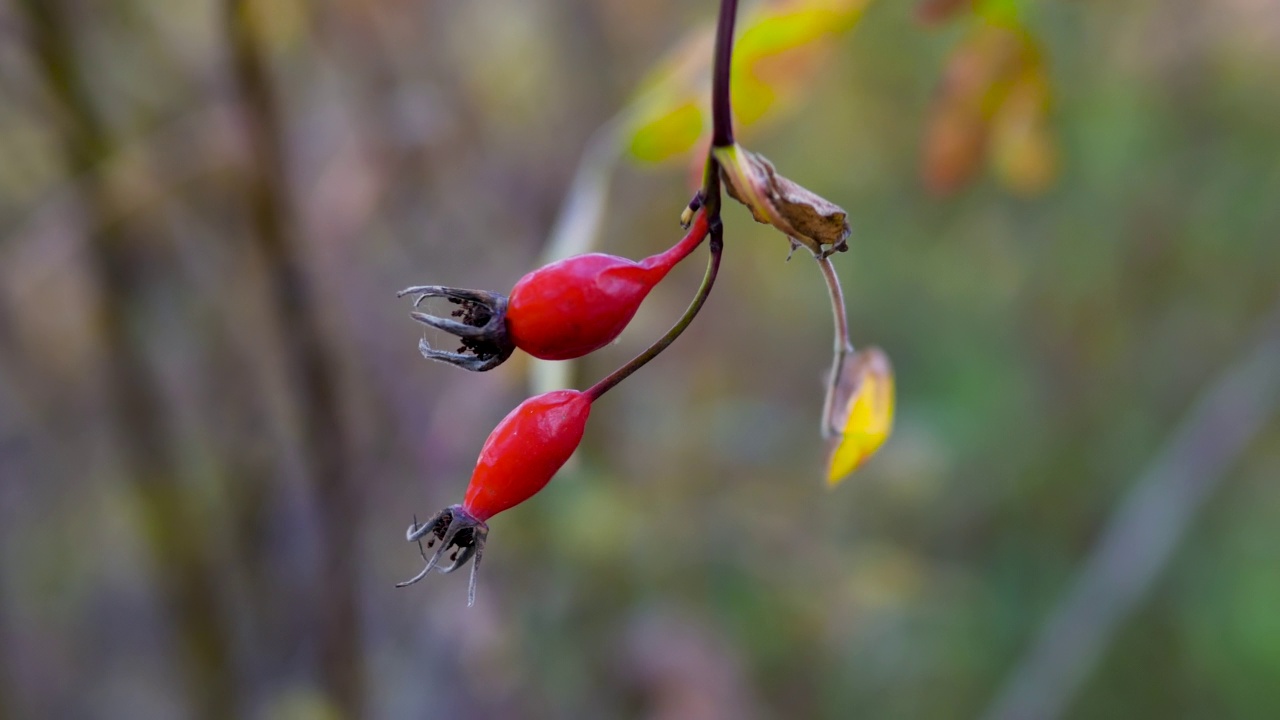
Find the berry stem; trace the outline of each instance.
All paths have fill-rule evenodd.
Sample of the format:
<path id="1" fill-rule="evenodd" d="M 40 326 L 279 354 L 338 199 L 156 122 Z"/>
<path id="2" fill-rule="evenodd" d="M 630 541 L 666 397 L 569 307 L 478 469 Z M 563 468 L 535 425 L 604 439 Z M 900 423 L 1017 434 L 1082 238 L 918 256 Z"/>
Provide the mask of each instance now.
<path id="1" fill-rule="evenodd" d="M 734 144 L 731 113 L 730 82 L 734 27 L 737 9 L 737 0 L 721 0 L 717 28 L 714 55 L 712 95 L 713 134 L 712 147 L 726 147 Z"/>
<path id="2" fill-rule="evenodd" d="M 845 301 L 839 278 L 829 257 L 824 256 L 817 259 L 828 289 L 832 307 L 834 326 L 834 351 L 833 364 L 829 377 L 822 415 L 822 437 L 829 437 L 838 432 L 838 424 L 834 422 L 835 399 L 842 375 L 846 357 L 855 351 L 850 339 Z"/>
<path id="3" fill-rule="evenodd" d="M 707 186 L 704 192 L 707 202 L 700 216 L 705 214 L 710 236 L 710 256 L 705 274 L 694 298 L 682 316 L 665 335 L 644 351 L 585 391 L 592 402 L 655 358 L 677 339 L 689 326 L 702 308 L 715 283 L 720 263 L 723 245 L 723 229 L 719 218 L 720 200 L 719 168 L 713 159 L 708 161 Z M 690 232 L 697 229 L 697 224 Z"/>
<path id="4" fill-rule="evenodd" d="M 593 402 L 660 354 L 685 331 L 702 308 L 713 287 L 719 268 L 723 246 L 723 228 L 720 216 L 721 199 L 720 166 L 709 151 L 701 194 L 702 207 L 694 226 L 673 251 L 687 255 L 701 242 L 698 231 L 700 225 L 710 236 L 708 265 L 701 284 L 693 300 L 683 315 L 663 337 L 630 361 L 584 392 Z M 712 147 L 722 147 L 734 145 L 731 114 L 730 77 L 734 27 L 737 10 L 737 0 L 720 0 L 713 70 L 712 100 L 713 128 Z"/>
<path id="5" fill-rule="evenodd" d="M 663 276 L 690 254 L 700 245 L 707 235 L 708 231 L 708 225 L 705 211 L 697 213 L 686 235 L 675 245 L 663 252 L 640 261 L 640 265 L 648 270 L 660 270 Z"/>

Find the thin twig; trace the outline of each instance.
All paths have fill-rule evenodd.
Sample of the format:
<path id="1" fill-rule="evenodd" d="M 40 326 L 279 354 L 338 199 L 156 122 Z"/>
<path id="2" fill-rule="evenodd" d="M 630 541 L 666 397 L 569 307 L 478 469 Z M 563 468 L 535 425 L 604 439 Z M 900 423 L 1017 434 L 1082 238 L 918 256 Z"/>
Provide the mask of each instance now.
<path id="1" fill-rule="evenodd" d="M 1142 599 L 1165 566 L 1202 507 L 1280 404 L 1280 308 L 1279 304 L 1251 350 L 1226 369 L 1201 396 L 1122 502 L 1069 590 L 1049 618 L 1028 653 L 1017 666 L 984 716 L 992 720 L 1050 720 L 1062 716 L 1082 684 L 1089 678 L 1117 630 Z"/>
<path id="2" fill-rule="evenodd" d="M 721 219 L 722 195 L 719 164 L 709 150 L 700 198 L 701 212 L 705 214 L 710 237 L 710 257 L 706 273 L 694 299 L 680 320 L 660 339 L 629 362 L 588 389 L 586 393 L 594 400 L 655 358 L 680 336 L 700 311 L 714 284 L 719 267 L 723 246 L 723 227 Z M 719 11 L 713 68 L 713 80 L 711 101 L 713 120 L 712 147 L 733 145 L 731 114 L 730 79 L 734 27 L 737 7 L 737 0 L 721 0 Z"/>
<path id="3" fill-rule="evenodd" d="M 816 258 L 821 269 L 828 290 L 832 308 L 834 327 L 834 344 L 833 363 L 828 382 L 821 418 L 823 438 L 828 438 L 839 432 L 838 425 L 833 417 L 835 410 L 835 401 L 842 377 L 846 357 L 854 352 L 849 333 L 845 301 L 838 275 L 829 256 L 820 256 Z"/>
<path id="4" fill-rule="evenodd" d="M 714 55 L 712 84 L 713 147 L 726 147 L 734 144 L 732 121 L 730 89 L 734 29 L 737 10 L 737 0 L 721 0 L 718 17 Z"/>
<path id="5" fill-rule="evenodd" d="M 585 392 L 593 401 L 654 359 L 677 339 L 688 327 L 701 310 L 714 285 L 718 273 L 723 247 L 722 227 L 717 218 L 715 223 L 710 229 L 710 254 L 706 271 L 694 298 L 682 316 L 665 335 L 629 362 L 595 384 Z M 714 191 L 719 195 L 718 183 Z"/>

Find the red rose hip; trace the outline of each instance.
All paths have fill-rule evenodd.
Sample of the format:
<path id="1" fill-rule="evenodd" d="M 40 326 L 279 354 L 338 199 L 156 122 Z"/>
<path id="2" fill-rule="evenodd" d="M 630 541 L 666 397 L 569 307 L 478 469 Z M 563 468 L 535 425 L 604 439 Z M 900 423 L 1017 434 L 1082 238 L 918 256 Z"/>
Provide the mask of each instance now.
<path id="1" fill-rule="evenodd" d="M 577 448 L 583 434 L 592 403 L 586 394 L 573 390 L 558 390 L 527 399 L 501 421 L 485 442 L 464 497 L 463 508 L 481 522 L 504 510 L 523 502 L 543 488 Z"/>
<path id="2" fill-rule="evenodd" d="M 528 499 L 544 487 L 574 452 L 581 440 L 590 411 L 592 399 L 588 394 L 574 390 L 559 390 L 529 398 L 509 413 L 490 434 L 482 448 L 462 503 L 445 509 L 422 525 L 413 523 L 406 534 L 410 542 L 425 540 L 427 548 L 440 544 L 430 559 L 422 552 L 427 564 L 418 575 L 398 586 L 413 584 L 427 575 L 450 549 L 451 565 L 439 569 L 445 573 L 452 572 L 473 559 L 467 604 L 474 604 L 476 574 L 488 532 L 486 521 L 491 517 Z"/>
<path id="3" fill-rule="evenodd" d="M 551 263 L 526 275 L 516 283 L 509 297 L 490 292 L 433 286 L 415 286 L 401 291 L 398 295 L 416 294 L 415 307 L 428 297 L 445 297 L 458 306 L 447 319 L 415 311 L 410 314 L 414 319 L 457 336 L 462 343 L 456 353 L 433 348 L 424 340 L 418 344 L 423 356 L 477 371 L 489 370 L 506 360 L 517 347 L 536 357 L 551 360 L 573 359 L 587 354 L 615 340 L 635 314 L 645 297 L 679 261 L 688 256 L 706 237 L 708 229 L 704 212 L 698 212 L 688 232 L 678 243 L 666 251 L 637 262 L 617 256 L 595 253 L 575 256 Z"/>

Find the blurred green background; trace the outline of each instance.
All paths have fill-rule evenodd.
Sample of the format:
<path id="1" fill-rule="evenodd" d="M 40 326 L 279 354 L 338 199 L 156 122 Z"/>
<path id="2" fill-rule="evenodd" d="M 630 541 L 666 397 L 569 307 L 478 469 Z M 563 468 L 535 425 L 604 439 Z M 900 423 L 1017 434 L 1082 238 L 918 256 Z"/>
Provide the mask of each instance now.
<path id="1" fill-rule="evenodd" d="M 715 3 L 668 0 L 119 0 L 2 0 L 0 33 L 0 718 L 634 717 L 643 718 L 1276 717 L 1280 710 L 1280 392 L 1280 4 L 1272 0 L 1075 1 L 872 3 L 788 75 L 771 116 L 742 129 L 741 141 L 850 213 L 852 250 L 835 258 L 848 295 L 854 343 L 883 347 L 896 364 L 899 409 L 895 434 L 878 456 L 840 488 L 826 489 L 817 419 L 832 337 L 818 270 L 735 204 L 728 205 L 722 280 L 686 336 L 597 405 L 577 461 L 535 498 L 493 520 L 476 608 L 465 608 L 466 578 L 434 576 L 408 590 L 392 588 L 421 567 L 403 528 L 460 498 L 483 437 L 529 391 L 527 357 L 480 376 L 422 360 L 400 287 L 429 283 L 503 290 L 538 263 L 590 137 L 633 101 L 643 77 L 714 19 Z M 639 258 L 674 243 L 696 163 L 687 152 L 656 164 L 603 153 L 612 183 L 595 248 Z M 638 352 L 678 317 L 702 273 L 700 253 L 656 290 L 620 341 L 572 367 L 572 383 L 582 388 Z M 1010 123 L 1035 129 L 1035 142 L 991 128 L 1007 99 L 982 57 L 1011 27 L 1031 51 L 1034 97 Z M 1089 587 L 1085 567 L 1109 548 L 1135 549 L 1136 560 Z M 1223 374 L 1234 382 L 1207 422 L 1177 429 Z M 1087 610 L 1054 631 L 1041 631 L 1063 604 Z M 1097 657 L 1075 655 L 1078 637 L 1094 638 Z M 1077 582 L 1098 591 L 1070 605 Z M 1071 672 L 1036 672 L 1066 658 Z"/>

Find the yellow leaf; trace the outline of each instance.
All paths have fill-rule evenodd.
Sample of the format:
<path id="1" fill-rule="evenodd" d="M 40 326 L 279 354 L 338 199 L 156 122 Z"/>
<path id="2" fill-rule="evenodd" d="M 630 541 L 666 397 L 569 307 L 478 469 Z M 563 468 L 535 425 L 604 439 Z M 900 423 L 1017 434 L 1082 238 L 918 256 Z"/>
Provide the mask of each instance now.
<path id="1" fill-rule="evenodd" d="M 631 137 L 629 151 L 635 159 L 647 162 L 659 162 L 688 151 L 697 141 L 701 135 L 704 123 L 702 109 L 695 103 L 691 102 L 679 106 L 636 129 Z"/>
<path id="2" fill-rule="evenodd" d="M 714 35 L 711 27 L 705 27 L 690 36 L 665 58 L 641 83 L 637 92 L 624 111 L 624 144 L 634 159 L 646 162 L 660 162 L 689 151 L 695 145 L 706 124 L 704 114 L 710 90 L 709 63 L 713 48 Z"/>
<path id="3" fill-rule="evenodd" d="M 1031 196 L 1043 193 L 1052 186 L 1057 174 L 1057 148 L 1050 133 L 1043 123 L 1039 124 L 1018 126 L 996 133 L 992 153 L 992 162 L 997 175 L 1009 189 L 1020 195 Z"/>
<path id="4" fill-rule="evenodd" d="M 1049 89 L 1042 67 L 1036 66 L 1029 69 L 1011 88 L 1005 101 L 993 119 L 991 130 L 990 155 L 993 168 L 996 174 L 1010 190 L 1023 195 L 1040 194 L 1051 186 L 1057 174 L 1057 152 L 1048 121 Z"/>
<path id="5" fill-rule="evenodd" d="M 881 350 L 873 347 L 855 354 L 849 359 L 845 368 L 847 398 L 841 400 L 833 425 L 838 434 L 830 442 L 827 481 L 829 485 L 835 486 L 865 463 L 886 441 L 892 430 L 895 400 L 893 371 L 887 355 Z"/>
<path id="6" fill-rule="evenodd" d="M 760 58 L 796 49 L 827 37 L 833 37 L 852 29 L 869 0 L 792 0 L 764 5 L 759 12 L 753 14 L 743 26 L 735 41 L 734 54 L 735 72 L 739 67 L 748 68 Z"/>

